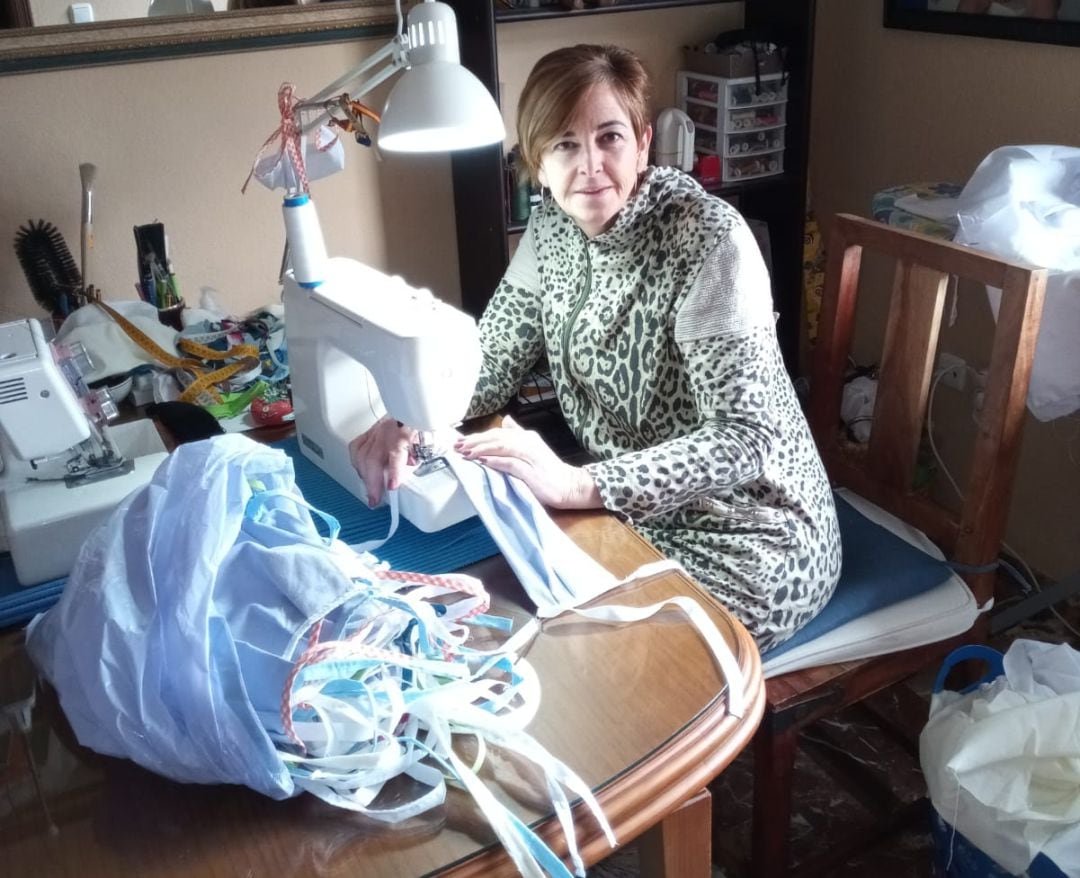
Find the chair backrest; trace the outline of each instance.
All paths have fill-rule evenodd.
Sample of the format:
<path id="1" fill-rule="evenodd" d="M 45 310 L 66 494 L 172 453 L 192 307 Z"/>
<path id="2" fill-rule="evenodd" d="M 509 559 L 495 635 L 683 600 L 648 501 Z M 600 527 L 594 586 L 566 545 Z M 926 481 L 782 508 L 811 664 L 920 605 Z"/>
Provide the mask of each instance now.
<path id="1" fill-rule="evenodd" d="M 842 213 L 832 223 L 811 388 L 809 420 L 832 483 L 845 486 L 920 529 L 933 539 L 950 559 L 977 568 L 994 563 L 1003 539 L 1024 418 L 1027 392 L 1046 283 L 1046 272 L 976 250 Z M 922 439 L 947 284 L 951 275 L 1003 290 L 992 343 L 983 405 L 979 413 L 973 454 L 959 514 L 934 501 L 915 487 L 917 458 Z M 841 426 L 840 406 L 854 328 L 862 250 L 867 249 L 896 259 L 870 439 L 866 446 L 849 442 Z M 986 573 L 965 576 L 981 603 L 993 594 L 993 574 Z"/>

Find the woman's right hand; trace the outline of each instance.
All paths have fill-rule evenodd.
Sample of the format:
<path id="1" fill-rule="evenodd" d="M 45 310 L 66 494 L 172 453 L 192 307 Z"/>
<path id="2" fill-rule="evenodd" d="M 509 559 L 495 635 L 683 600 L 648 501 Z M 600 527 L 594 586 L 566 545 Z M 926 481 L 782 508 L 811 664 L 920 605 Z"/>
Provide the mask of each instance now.
<path id="1" fill-rule="evenodd" d="M 389 416 L 385 416 L 349 443 L 350 460 L 366 487 L 368 505 L 373 508 L 381 502 L 384 490 L 394 490 L 398 488 L 405 474 L 406 466 L 410 464 L 411 449 L 416 439 L 416 431 L 399 423 Z"/>

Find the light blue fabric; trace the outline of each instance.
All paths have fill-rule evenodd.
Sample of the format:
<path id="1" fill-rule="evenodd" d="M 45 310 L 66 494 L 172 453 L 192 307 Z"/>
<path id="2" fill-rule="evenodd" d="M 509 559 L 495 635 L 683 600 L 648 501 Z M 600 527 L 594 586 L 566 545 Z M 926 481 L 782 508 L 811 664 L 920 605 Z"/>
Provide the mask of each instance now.
<path id="1" fill-rule="evenodd" d="M 587 784 L 521 729 L 539 703 L 539 678 L 515 652 L 530 626 L 504 643 L 502 654 L 473 652 L 465 620 L 487 609 L 490 600 L 479 581 L 460 575 L 438 583 L 395 581 L 335 537 L 340 529 L 333 517 L 323 515 L 328 535 L 320 535 L 309 505 L 295 487 L 292 461 L 284 453 L 235 434 L 183 445 L 161 464 L 148 485 L 131 494 L 85 542 L 60 601 L 28 628 L 27 647 L 32 661 L 53 686 L 79 742 L 101 753 L 123 757 L 176 781 L 243 784 L 276 799 L 308 791 L 329 802 L 393 824 L 444 802 L 446 781 L 439 770 L 421 761 L 427 752 L 439 757 L 472 795 L 523 874 L 569 878 L 570 872 L 544 842 L 485 790 L 478 776 L 452 751 L 451 738 L 458 729 L 537 763 L 565 832 L 576 875 L 584 876 L 565 788 L 584 801 L 614 847 L 615 838 Z M 406 803 L 373 807 L 386 782 L 405 773 L 427 788 Z"/>
<path id="2" fill-rule="evenodd" d="M 259 717 L 277 714 L 290 661 L 282 657 L 295 630 L 341 603 L 353 584 L 331 559 L 307 509 L 282 495 L 248 507 L 258 490 L 294 492 L 293 466 L 287 455 L 235 434 L 181 446 L 162 464 L 149 484 L 131 495 L 85 543 L 59 603 L 30 625 L 27 646 L 32 660 L 54 687 L 80 743 L 102 753 L 128 758 L 178 781 L 242 783 L 276 799 L 294 794 L 294 785 Z"/>
<path id="3" fill-rule="evenodd" d="M 552 520 L 547 511 L 523 481 L 451 453 L 446 459 L 480 518 L 542 618 L 554 616 L 565 610 L 575 608 L 614 588 L 618 583 L 615 577 L 575 544 Z"/>

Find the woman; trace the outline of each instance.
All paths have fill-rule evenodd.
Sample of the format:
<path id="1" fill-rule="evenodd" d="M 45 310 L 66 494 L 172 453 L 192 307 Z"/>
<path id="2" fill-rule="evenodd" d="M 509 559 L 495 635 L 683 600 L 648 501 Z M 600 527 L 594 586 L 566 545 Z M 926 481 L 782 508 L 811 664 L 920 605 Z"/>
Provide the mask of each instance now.
<path id="1" fill-rule="evenodd" d="M 469 415 L 495 412 L 509 400 L 534 362 L 546 352 L 562 412 L 580 442 L 598 461 L 579 468 L 560 461 L 537 434 L 510 425 L 457 439 L 460 454 L 523 479 L 543 503 L 554 508 L 606 508 L 622 515 L 666 555 L 677 560 L 746 625 L 763 650 L 783 641 L 818 612 L 832 593 L 840 568 L 840 546 L 831 491 L 781 359 L 776 339 L 769 280 L 758 246 L 740 214 L 676 169 L 649 168 L 648 77 L 636 55 L 615 47 L 581 45 L 552 52 L 536 63 L 518 105 L 520 156 L 535 180 L 551 194 L 533 215 L 516 253 L 479 324 L 485 359 Z M 353 459 L 376 504 L 384 482 L 392 489 L 400 482 L 413 433 L 386 419 L 353 442 Z"/>

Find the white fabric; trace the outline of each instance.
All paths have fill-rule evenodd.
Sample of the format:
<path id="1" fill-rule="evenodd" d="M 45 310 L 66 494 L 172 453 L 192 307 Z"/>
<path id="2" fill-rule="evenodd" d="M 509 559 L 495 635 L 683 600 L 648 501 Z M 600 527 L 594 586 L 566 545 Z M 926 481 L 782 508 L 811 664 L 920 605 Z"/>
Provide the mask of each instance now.
<path id="1" fill-rule="evenodd" d="M 1028 396 L 1028 406 L 1036 418 L 1044 421 L 1062 417 L 1080 409 L 1080 261 L 1080 148 L 1046 145 L 1004 147 L 994 151 L 981 163 L 958 197 L 959 228 L 955 240 L 1004 257 L 1050 269 Z M 1000 303 L 1001 291 L 988 287 L 989 298 L 996 319 Z"/>
<path id="2" fill-rule="evenodd" d="M 581 606 L 623 586 L 671 569 L 680 569 L 676 562 L 666 559 L 642 566 L 620 581 L 582 549 L 557 525 L 524 482 L 449 452 L 446 459 L 500 550 L 534 604 L 540 618 L 550 618 L 568 611 L 611 625 L 645 620 L 670 605 L 682 611 L 704 639 L 729 687 L 728 712 L 741 718 L 744 707 L 744 685 L 741 671 L 725 640 L 699 604 L 689 597 L 676 597 L 645 608 L 610 604 L 583 610 Z"/>
<path id="3" fill-rule="evenodd" d="M 955 221 L 958 208 L 958 198 L 929 198 L 916 194 L 912 194 L 896 199 L 894 206 L 908 213 L 940 222 Z"/>
<path id="4" fill-rule="evenodd" d="M 93 368 L 84 377 L 88 383 L 115 375 L 125 374 L 134 368 L 147 364 L 160 365 L 160 363 L 136 344 L 113 318 L 100 308 L 89 306 L 74 311 L 64 322 L 57 334 L 57 340 L 69 343 L 80 342 L 90 357 Z M 180 356 L 176 347 L 177 331 L 159 322 L 157 309 L 149 303 L 133 300 L 121 300 L 107 303 L 165 351 L 173 355 Z"/>
<path id="5" fill-rule="evenodd" d="M 1037 854 L 1044 853 L 1067 877 L 1080 878 L 1080 653 L 1067 646 L 1017 639 L 1004 656 L 1004 675 L 966 695 L 944 690 L 933 695 L 929 720 L 920 737 L 920 761 L 934 806 L 943 819 L 1004 868 L 1015 874 L 1023 874 Z"/>
<path id="6" fill-rule="evenodd" d="M 954 574 L 946 582 L 919 595 L 867 614 L 842 625 L 820 637 L 763 662 L 765 679 L 795 670 L 842 661 L 858 660 L 940 641 L 969 630 L 981 611 L 973 595 L 963 579 Z M 836 492 L 868 518 L 914 546 L 939 559 L 943 559 L 942 553 L 924 534 L 872 503 L 845 489 Z"/>
<path id="7" fill-rule="evenodd" d="M 840 416 L 852 437 L 859 443 L 866 443 L 870 437 L 878 383 L 877 379 L 864 375 L 853 379 L 844 386 L 841 403 Z"/>
<path id="8" fill-rule="evenodd" d="M 314 129 L 300 140 L 305 174 L 309 182 L 329 176 L 343 169 L 345 162 L 344 147 L 340 138 L 329 126 L 323 125 Z M 284 150 L 279 148 L 261 156 L 254 165 L 253 176 L 268 189 L 282 189 L 288 191 L 305 191 L 297 176 L 296 171 Z"/>

